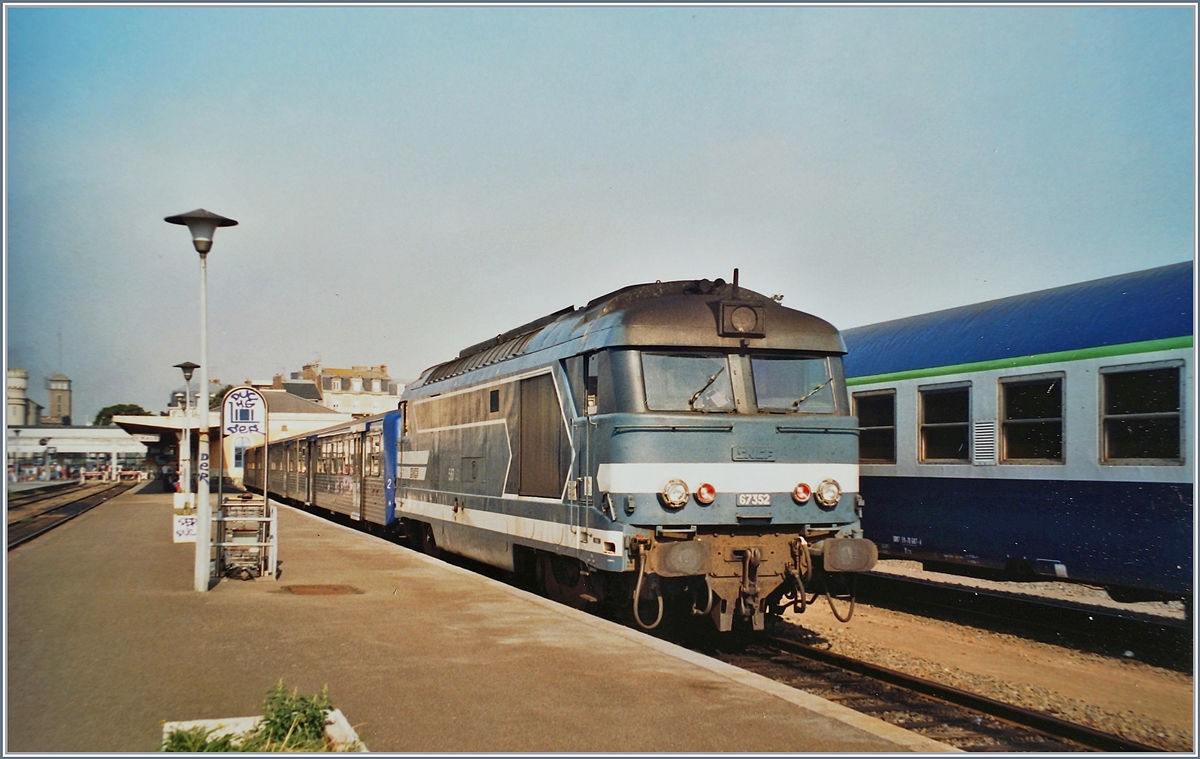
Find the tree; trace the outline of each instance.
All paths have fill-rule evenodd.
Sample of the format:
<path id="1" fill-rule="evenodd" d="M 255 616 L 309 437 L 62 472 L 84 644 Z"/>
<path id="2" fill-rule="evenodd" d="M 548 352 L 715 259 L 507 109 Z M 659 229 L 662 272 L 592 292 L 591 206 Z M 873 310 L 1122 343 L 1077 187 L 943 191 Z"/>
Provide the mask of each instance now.
<path id="1" fill-rule="evenodd" d="M 98 412 L 93 423 L 96 426 L 109 426 L 112 422 L 113 415 L 150 415 L 150 412 L 146 410 L 138 404 L 117 404 L 105 407 Z"/>
<path id="2" fill-rule="evenodd" d="M 219 389 L 210 397 L 209 404 L 209 410 L 219 410 L 226 395 L 234 386 L 231 384 L 227 384 Z"/>

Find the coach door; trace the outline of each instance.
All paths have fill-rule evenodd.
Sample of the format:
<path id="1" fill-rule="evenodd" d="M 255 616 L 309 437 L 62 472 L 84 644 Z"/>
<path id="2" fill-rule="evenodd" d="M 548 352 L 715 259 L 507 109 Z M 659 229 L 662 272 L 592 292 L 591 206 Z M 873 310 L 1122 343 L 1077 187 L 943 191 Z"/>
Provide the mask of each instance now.
<path id="1" fill-rule="evenodd" d="M 351 490 L 351 518 L 355 520 L 361 520 L 362 516 L 363 472 L 363 436 L 359 434 L 348 438 L 347 444 L 350 448 L 346 459 L 351 467 L 351 477 L 349 478 Z"/>

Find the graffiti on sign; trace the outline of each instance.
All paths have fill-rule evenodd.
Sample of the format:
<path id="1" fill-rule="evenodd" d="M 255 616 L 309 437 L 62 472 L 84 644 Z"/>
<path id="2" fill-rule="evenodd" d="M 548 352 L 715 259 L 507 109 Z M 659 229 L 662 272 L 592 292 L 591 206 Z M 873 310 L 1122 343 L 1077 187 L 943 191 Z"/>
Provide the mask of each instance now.
<path id="1" fill-rule="evenodd" d="M 228 393 L 224 402 L 223 434 L 227 435 L 253 433 L 266 434 L 266 404 L 262 394 L 251 388 L 236 388 Z"/>
<path id="2" fill-rule="evenodd" d="M 198 521 L 196 515 L 180 515 L 176 514 L 174 518 L 174 543 L 197 542 L 197 529 Z"/>

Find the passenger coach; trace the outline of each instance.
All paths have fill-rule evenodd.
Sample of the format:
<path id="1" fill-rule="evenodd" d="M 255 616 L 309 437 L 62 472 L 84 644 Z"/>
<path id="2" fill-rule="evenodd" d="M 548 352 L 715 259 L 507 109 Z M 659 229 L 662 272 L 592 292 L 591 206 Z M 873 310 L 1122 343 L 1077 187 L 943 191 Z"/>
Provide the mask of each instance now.
<path id="1" fill-rule="evenodd" d="M 871 510 L 864 527 L 884 556 L 913 558 L 944 568 L 1000 570 L 1011 576 L 1060 578 L 1105 586 L 1116 600 L 1183 598 L 1190 604 L 1193 587 L 1194 352 L 1193 343 L 1193 264 L 1189 262 L 847 330 L 846 373 L 861 431 L 862 492 Z"/>
<path id="2" fill-rule="evenodd" d="M 266 469 L 267 492 L 286 502 L 342 515 L 375 528 L 396 524 L 395 504 L 395 479 L 401 412 L 397 410 L 383 414 L 272 442 Z M 263 450 L 261 446 L 246 451 L 244 483 L 247 488 L 259 489 L 263 487 Z"/>

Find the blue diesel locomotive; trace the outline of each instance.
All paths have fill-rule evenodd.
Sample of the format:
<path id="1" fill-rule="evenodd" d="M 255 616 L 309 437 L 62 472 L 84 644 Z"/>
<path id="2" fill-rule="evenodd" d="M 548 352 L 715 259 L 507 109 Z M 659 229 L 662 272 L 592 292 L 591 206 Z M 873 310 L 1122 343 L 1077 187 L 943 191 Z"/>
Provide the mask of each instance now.
<path id="1" fill-rule="evenodd" d="M 865 530 L 885 557 L 919 559 L 934 568 L 1028 578 L 1050 577 L 1104 586 L 1115 600 L 1191 599 L 1193 587 L 1193 503 L 1194 433 L 1193 264 L 1184 263 L 847 330 L 846 374 L 860 426 L 861 491 L 872 509 Z"/>
<path id="2" fill-rule="evenodd" d="M 328 509 L 404 535 L 414 547 L 457 554 L 532 578 L 552 598 L 584 608 L 600 604 L 621 611 L 647 629 L 669 616 L 709 615 L 718 630 L 729 631 L 738 617 L 761 630 L 767 615 L 791 606 L 803 610 L 806 589 L 825 588 L 832 604 L 842 580 L 873 567 L 878 552 L 862 535 L 857 458 L 857 422 L 851 415 L 842 369 L 843 339 L 830 324 L 740 287 L 735 281 L 676 281 L 631 286 L 599 298 L 579 309 L 566 309 L 464 350 L 456 359 L 433 367 L 405 389 L 398 412 L 271 445 L 268 468 L 282 466 L 284 473 L 269 479 L 271 492 L 296 502 Z M 358 473 L 363 483 L 335 484 L 320 462 L 328 449 L 343 451 L 342 471 Z M 367 485 L 365 456 L 378 452 L 383 484 Z M 260 483 L 261 451 L 247 458 L 247 484 Z M 306 465 L 309 483 L 290 493 L 288 475 Z M 306 452 L 310 463 L 287 463 Z M 365 442 L 378 425 L 377 444 Z"/>

